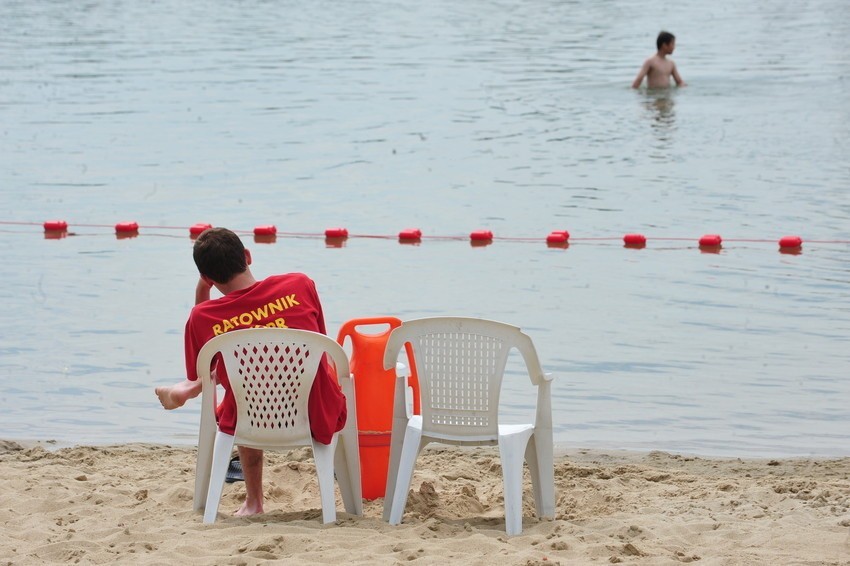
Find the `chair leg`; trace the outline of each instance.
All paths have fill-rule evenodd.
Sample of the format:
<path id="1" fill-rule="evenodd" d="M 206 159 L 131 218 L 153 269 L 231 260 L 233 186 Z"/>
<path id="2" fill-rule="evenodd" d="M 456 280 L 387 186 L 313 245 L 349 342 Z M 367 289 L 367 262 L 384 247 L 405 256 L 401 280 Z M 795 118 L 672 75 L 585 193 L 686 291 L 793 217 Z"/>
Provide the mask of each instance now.
<path id="1" fill-rule="evenodd" d="M 214 419 L 210 413 L 208 416 L 207 411 L 202 411 L 199 431 L 199 435 L 195 476 L 195 488 L 193 500 L 193 510 L 197 512 L 205 508 L 206 501 L 209 488 L 215 438 L 217 430 L 217 426 Z"/>
<path id="2" fill-rule="evenodd" d="M 357 428 L 356 399 L 355 387 L 351 378 L 340 379 L 343 392 L 346 398 L 347 414 L 346 424 L 338 434 L 339 438 L 337 448 L 334 455 L 334 465 L 338 483 L 346 512 L 357 515 L 362 515 L 362 496 L 361 475 L 359 453 L 359 441 Z"/>
<path id="3" fill-rule="evenodd" d="M 405 432 L 403 444 L 400 454 L 398 470 L 389 519 L 390 525 L 397 525 L 401 523 L 402 518 L 405 507 L 417 457 L 422 447 L 422 428 L 413 426 L 408 426 Z"/>
<path id="4" fill-rule="evenodd" d="M 330 523 L 336 521 L 336 513 L 334 491 L 334 454 L 336 450 L 339 435 L 335 434 L 330 445 L 326 445 L 313 441 L 312 446 L 318 481 L 322 509 L 323 523 Z"/>
<path id="5" fill-rule="evenodd" d="M 526 449 L 526 458 L 531 476 L 536 510 L 539 517 L 544 518 L 555 519 L 554 466 L 553 444 L 543 442 L 538 447 L 537 436 L 533 435 Z"/>
<path id="6" fill-rule="evenodd" d="M 528 442 L 528 435 L 524 434 L 499 436 L 499 448 L 503 477 L 505 516 L 506 531 L 508 535 L 519 535 L 522 531 L 522 476 L 525 448 L 524 444 Z"/>
<path id="7" fill-rule="evenodd" d="M 397 481 L 403 443 L 408 421 L 406 406 L 407 377 L 403 376 L 398 376 L 395 381 L 394 402 L 390 454 L 384 500 L 383 519 L 389 522 Z"/>
<path id="8" fill-rule="evenodd" d="M 362 515 L 362 490 L 360 476 L 359 458 L 358 447 L 356 443 L 356 429 L 354 435 L 348 434 L 348 430 L 344 429 L 339 434 L 339 439 L 334 458 L 334 469 L 336 473 L 337 482 L 346 512 L 355 515 Z M 353 435 L 354 440 L 353 447 L 351 440 Z"/>
<path id="9" fill-rule="evenodd" d="M 234 437 L 219 431 L 216 434 L 212 457 L 211 473 L 204 511 L 203 523 L 214 523 L 216 518 L 232 450 L 234 442 Z"/>
<path id="10" fill-rule="evenodd" d="M 542 497 L 541 488 L 540 467 L 535 442 L 533 435 L 526 448 L 525 455 L 525 461 L 528 466 L 532 483 L 532 488 L 536 512 L 539 517 L 543 517 Z"/>

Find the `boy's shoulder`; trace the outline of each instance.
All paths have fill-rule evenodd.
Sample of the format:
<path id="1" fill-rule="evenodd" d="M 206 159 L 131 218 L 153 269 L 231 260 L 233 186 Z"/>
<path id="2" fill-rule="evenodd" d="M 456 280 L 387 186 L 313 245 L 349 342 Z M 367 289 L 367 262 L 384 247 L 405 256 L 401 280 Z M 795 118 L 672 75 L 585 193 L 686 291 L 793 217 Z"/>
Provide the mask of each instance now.
<path id="1" fill-rule="evenodd" d="M 654 53 L 647 58 L 644 63 L 644 67 L 649 68 L 657 65 L 660 59 L 658 54 Z"/>
<path id="2" fill-rule="evenodd" d="M 292 272 L 290 273 L 286 273 L 271 275 L 267 277 L 262 281 L 267 282 L 282 282 L 286 281 L 293 282 L 306 282 L 308 281 L 312 283 L 312 279 L 305 274 L 300 272 Z"/>
<path id="3" fill-rule="evenodd" d="M 261 283 L 264 287 L 305 287 L 315 289 L 315 283 L 310 277 L 303 273 L 299 272 L 294 272 L 290 273 L 271 275 L 262 280 Z"/>
<path id="4" fill-rule="evenodd" d="M 648 59 L 648 63 L 653 66 L 658 67 L 669 67 L 674 65 L 672 58 L 665 56 L 656 53 Z"/>

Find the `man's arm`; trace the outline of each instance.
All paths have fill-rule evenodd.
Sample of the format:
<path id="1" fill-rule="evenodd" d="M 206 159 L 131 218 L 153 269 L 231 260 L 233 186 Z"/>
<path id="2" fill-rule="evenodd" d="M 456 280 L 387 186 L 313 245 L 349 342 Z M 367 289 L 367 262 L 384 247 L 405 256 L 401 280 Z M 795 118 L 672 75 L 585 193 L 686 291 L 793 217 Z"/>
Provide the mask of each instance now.
<path id="1" fill-rule="evenodd" d="M 687 86 L 685 82 L 682 79 L 677 70 L 675 63 L 674 62 L 672 69 L 672 75 L 677 86 L 682 87 Z"/>
<path id="2" fill-rule="evenodd" d="M 192 380 L 186 379 L 172 386 L 164 386 L 155 388 L 155 393 L 163 407 L 167 410 L 172 410 L 183 406 L 187 401 L 200 395 L 202 391 L 202 382 L 199 380 Z M 199 276 L 195 291 L 195 304 L 197 305 L 210 299 L 211 283 Z M 184 338 L 187 342 L 187 349 L 189 339 L 188 334 Z"/>
<path id="3" fill-rule="evenodd" d="M 196 286 L 195 295 L 195 304 L 197 305 L 210 299 L 211 283 L 206 280 L 200 276 Z"/>
<path id="4" fill-rule="evenodd" d="M 642 66 L 638 74 L 632 84 L 632 88 L 636 89 L 640 87 L 643 80 L 649 72 L 651 59 L 647 59 Z"/>

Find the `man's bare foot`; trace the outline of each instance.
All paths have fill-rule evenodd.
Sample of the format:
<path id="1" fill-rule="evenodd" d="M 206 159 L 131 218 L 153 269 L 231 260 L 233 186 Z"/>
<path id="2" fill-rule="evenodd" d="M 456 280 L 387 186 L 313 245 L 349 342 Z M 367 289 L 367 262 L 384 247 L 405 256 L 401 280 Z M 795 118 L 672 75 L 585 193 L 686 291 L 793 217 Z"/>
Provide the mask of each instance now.
<path id="1" fill-rule="evenodd" d="M 202 383 L 200 380 L 190 381 L 188 379 L 171 386 L 163 386 L 155 388 L 155 392 L 162 406 L 167 410 L 175 409 L 184 405 L 188 400 L 196 397 L 202 393 Z"/>
<path id="2" fill-rule="evenodd" d="M 262 502 L 258 505 L 249 505 L 246 500 L 239 509 L 234 512 L 234 516 L 241 517 L 246 517 L 264 513 Z"/>
<path id="3" fill-rule="evenodd" d="M 163 408 L 167 410 L 172 410 L 181 407 L 185 403 L 185 399 L 181 399 L 181 395 L 178 395 L 175 387 L 164 386 L 155 388 L 155 392 Z"/>

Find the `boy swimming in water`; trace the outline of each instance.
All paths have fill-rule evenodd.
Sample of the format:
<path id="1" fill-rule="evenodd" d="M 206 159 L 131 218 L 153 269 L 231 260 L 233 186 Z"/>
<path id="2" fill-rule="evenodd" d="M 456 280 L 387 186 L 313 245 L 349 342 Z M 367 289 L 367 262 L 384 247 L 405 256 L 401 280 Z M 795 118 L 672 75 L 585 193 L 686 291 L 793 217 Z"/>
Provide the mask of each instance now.
<path id="1" fill-rule="evenodd" d="M 648 88 L 668 88 L 670 84 L 671 75 L 677 86 L 687 86 L 679 75 L 675 63 L 666 57 L 672 54 L 675 48 L 675 36 L 671 33 L 662 30 L 656 39 L 657 53 L 645 61 L 631 87 L 638 89 L 646 76 Z"/>

